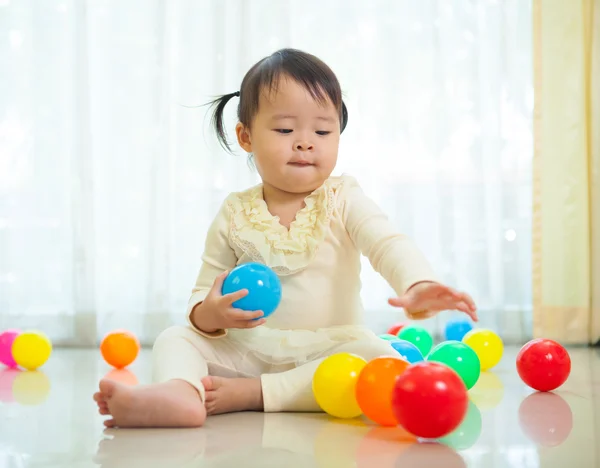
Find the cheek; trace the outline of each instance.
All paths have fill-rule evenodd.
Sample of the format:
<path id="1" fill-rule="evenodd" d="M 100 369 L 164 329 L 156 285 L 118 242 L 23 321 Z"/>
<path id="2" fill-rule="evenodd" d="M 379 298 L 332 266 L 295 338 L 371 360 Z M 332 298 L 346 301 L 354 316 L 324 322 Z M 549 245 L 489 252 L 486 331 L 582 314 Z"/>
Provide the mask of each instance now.
<path id="1" fill-rule="evenodd" d="M 339 144 L 339 138 L 336 139 L 333 139 L 329 141 L 326 149 L 326 154 L 330 157 L 326 158 L 334 165 L 336 161 L 338 156 Z"/>
<path id="2" fill-rule="evenodd" d="M 280 146 L 277 141 L 263 139 L 253 146 L 253 157 L 254 163 L 259 174 L 262 176 L 278 172 L 282 162 L 282 153 Z"/>

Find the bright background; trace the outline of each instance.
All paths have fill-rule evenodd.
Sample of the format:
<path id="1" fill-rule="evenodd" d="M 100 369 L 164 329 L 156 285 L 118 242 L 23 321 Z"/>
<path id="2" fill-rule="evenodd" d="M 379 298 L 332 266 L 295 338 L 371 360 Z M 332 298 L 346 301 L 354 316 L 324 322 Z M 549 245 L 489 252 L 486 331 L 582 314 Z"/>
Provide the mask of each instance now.
<path id="1" fill-rule="evenodd" d="M 218 148 L 201 105 L 216 94 L 236 91 L 246 70 L 256 61 L 282 47 L 296 47 L 317 55 L 331 66 L 341 81 L 350 118 L 342 139 L 338 170 L 357 176 L 366 192 L 380 204 L 400 230 L 414 237 L 446 283 L 471 292 L 478 304 L 483 326 L 494 327 L 508 341 L 520 342 L 531 336 L 532 87 L 531 8 L 529 0 L 407 0 L 397 1 L 327 0 L 140 0 L 123 2 L 116 0 L 0 0 L 0 327 L 41 328 L 59 345 L 93 345 L 111 328 L 129 328 L 148 344 L 167 325 L 184 322 L 185 307 L 199 267 L 206 230 L 223 198 L 230 192 L 246 188 L 258 181 L 242 154 L 233 158 Z M 392 291 L 365 262 L 363 295 L 369 325 L 379 333 L 402 316 L 385 304 Z M 443 314 L 425 325 L 438 332 L 451 314 Z M 235 125 L 231 104 L 228 129 Z"/>

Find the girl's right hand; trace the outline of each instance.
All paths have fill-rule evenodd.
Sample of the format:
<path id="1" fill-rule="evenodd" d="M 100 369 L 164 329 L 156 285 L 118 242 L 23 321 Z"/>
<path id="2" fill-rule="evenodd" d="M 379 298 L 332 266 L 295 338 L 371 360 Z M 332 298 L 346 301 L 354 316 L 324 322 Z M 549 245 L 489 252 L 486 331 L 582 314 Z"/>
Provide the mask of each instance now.
<path id="1" fill-rule="evenodd" d="M 211 289 L 203 302 L 197 306 L 197 313 L 194 321 L 199 325 L 201 329 L 207 332 L 212 332 L 220 329 L 235 328 L 254 328 L 265 323 L 265 319 L 259 319 L 264 315 L 262 311 L 247 311 L 235 308 L 232 304 L 248 295 L 248 290 L 244 289 L 227 295 L 222 295 L 222 290 L 223 284 L 229 272 L 227 271 L 217 277 Z"/>

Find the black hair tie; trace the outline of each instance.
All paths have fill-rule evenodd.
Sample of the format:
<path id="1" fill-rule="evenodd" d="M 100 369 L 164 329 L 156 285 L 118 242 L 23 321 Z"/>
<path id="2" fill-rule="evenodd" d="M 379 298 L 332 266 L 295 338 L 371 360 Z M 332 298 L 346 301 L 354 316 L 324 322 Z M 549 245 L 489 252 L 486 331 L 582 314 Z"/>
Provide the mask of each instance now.
<path id="1" fill-rule="evenodd" d="M 233 96 L 238 97 L 240 97 L 240 93 L 239 91 L 235 91 L 237 92 L 233 93 Z"/>

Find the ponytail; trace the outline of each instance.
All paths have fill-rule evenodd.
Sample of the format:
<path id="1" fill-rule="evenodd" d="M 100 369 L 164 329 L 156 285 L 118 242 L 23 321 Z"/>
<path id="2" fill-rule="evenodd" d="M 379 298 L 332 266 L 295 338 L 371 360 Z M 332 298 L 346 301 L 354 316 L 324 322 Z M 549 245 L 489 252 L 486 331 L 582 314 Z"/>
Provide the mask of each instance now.
<path id="1" fill-rule="evenodd" d="M 342 113 L 340 121 L 340 133 L 342 133 L 346 127 L 348 122 L 348 111 L 346 106 L 343 100 L 341 101 Z"/>
<path id="2" fill-rule="evenodd" d="M 224 127 L 223 116 L 225 107 L 230 100 L 234 97 L 239 97 L 240 95 L 239 91 L 232 93 L 223 95 L 208 103 L 207 105 L 213 109 L 211 119 L 211 125 L 215 131 L 219 143 L 227 152 L 232 153 L 230 145 L 227 139 L 227 134 Z"/>

